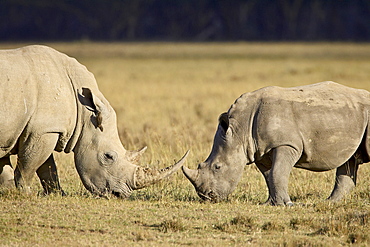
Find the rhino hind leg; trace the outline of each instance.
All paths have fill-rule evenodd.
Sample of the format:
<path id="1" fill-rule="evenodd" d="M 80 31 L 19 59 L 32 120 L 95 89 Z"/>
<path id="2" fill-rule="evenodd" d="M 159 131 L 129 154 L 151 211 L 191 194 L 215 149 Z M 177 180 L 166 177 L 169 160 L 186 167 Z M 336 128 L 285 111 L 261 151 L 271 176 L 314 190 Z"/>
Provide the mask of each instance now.
<path id="1" fill-rule="evenodd" d="M 4 158 L 0 158 L 0 187 L 3 188 L 11 188 L 15 186 L 14 181 L 14 170 L 11 164 L 10 159 L 9 157 L 2 157 Z"/>
<path id="2" fill-rule="evenodd" d="M 299 159 L 300 154 L 297 150 L 290 146 L 280 146 L 273 149 L 272 154 L 272 166 L 269 172 L 268 182 L 269 192 L 269 196 L 270 204 L 273 205 L 292 206 L 293 204 L 289 196 L 288 191 L 288 184 L 290 173 L 293 167 Z"/>
<path id="3" fill-rule="evenodd" d="M 49 157 L 36 171 L 44 190 L 44 194 L 46 195 L 52 193 L 60 193 L 61 195 L 65 195 L 64 191 L 62 190 L 60 185 L 56 166 L 53 155 L 50 155 Z"/>
<path id="4" fill-rule="evenodd" d="M 356 185 L 357 174 L 358 168 L 359 163 L 358 163 L 356 158 L 351 156 L 350 160 L 341 166 L 337 168 L 334 188 L 331 194 L 327 199 L 335 202 L 338 201 L 342 199 L 344 195 L 348 194 Z"/>

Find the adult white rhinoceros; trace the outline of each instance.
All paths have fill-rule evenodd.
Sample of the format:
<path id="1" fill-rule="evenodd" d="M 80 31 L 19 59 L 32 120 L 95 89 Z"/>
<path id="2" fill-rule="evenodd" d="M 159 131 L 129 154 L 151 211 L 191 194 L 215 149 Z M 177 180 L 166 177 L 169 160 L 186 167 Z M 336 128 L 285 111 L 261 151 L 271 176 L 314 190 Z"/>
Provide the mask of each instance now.
<path id="1" fill-rule="evenodd" d="M 183 172 L 195 187 L 198 194 L 202 199 L 216 201 L 223 199 L 234 190 L 241 176 L 245 164 L 255 163 L 265 178 L 269 192 L 269 197 L 266 203 L 274 205 L 292 205 L 288 192 L 288 179 L 292 168 L 296 167 L 314 171 L 325 171 L 337 168 L 334 188 L 329 199 L 337 201 L 355 186 L 358 165 L 369 161 L 370 149 L 370 95 L 368 91 L 350 88 L 333 82 L 324 82 L 312 85 L 290 88 L 268 87 L 249 93 L 244 94 L 236 100 L 227 113 L 221 114 L 211 153 L 204 163 L 199 164 L 197 171 L 183 167 Z"/>
<path id="2" fill-rule="evenodd" d="M 111 193 L 119 197 L 128 197 L 132 191 L 154 183 L 170 175 L 182 166 L 185 157 L 172 166 L 163 169 L 155 170 L 138 166 L 132 163 L 145 149 L 135 152 L 126 151 L 120 142 L 117 130 L 115 112 L 99 90 L 94 75 L 74 59 L 51 48 L 43 46 L 30 46 L 18 49 L 0 51 L 0 171 L 8 173 L 0 175 L 1 181 L 9 179 L 9 155 L 18 153 L 18 161 L 14 174 L 15 186 L 22 190 L 28 190 L 31 179 L 36 171 L 46 193 L 61 190 L 52 151 L 74 152 L 75 165 L 79 175 L 85 187 L 94 194 L 103 196 Z"/>

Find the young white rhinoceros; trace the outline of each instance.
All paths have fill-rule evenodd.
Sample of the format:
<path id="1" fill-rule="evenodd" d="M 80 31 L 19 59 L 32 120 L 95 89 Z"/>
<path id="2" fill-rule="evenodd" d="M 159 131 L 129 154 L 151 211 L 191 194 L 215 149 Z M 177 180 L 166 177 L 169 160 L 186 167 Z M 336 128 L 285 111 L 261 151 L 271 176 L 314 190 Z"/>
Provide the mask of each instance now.
<path id="1" fill-rule="evenodd" d="M 227 197 L 235 188 L 240 179 L 245 164 L 255 163 L 265 178 L 269 192 L 269 197 L 266 203 L 274 205 L 292 205 L 288 192 L 288 179 L 292 168 L 296 167 L 314 171 L 325 171 L 337 168 L 334 188 L 329 199 L 335 201 L 339 200 L 355 186 L 358 164 L 369 162 L 370 148 L 370 95 L 368 91 L 350 88 L 333 82 L 324 82 L 311 85 L 291 88 L 267 87 L 250 93 L 246 93 L 236 100 L 227 113 L 223 113 L 219 119 L 219 125 L 215 136 L 212 150 L 205 162 L 199 165 L 197 170 L 193 170 L 183 167 L 183 172 L 194 186 L 199 196 L 205 200 L 218 201 Z"/>
<path id="2" fill-rule="evenodd" d="M 18 161 L 14 174 L 15 186 L 22 190 L 29 190 L 31 179 L 36 171 L 46 193 L 61 191 L 56 167 L 53 156 L 53 151 L 74 152 L 75 165 L 79 175 L 85 187 L 94 194 L 102 196 L 110 194 L 120 197 L 128 197 L 133 190 L 139 189 L 154 183 L 172 174 L 184 164 L 185 156 L 177 163 L 167 168 L 155 170 L 138 166 L 132 163 L 145 149 L 135 152 L 126 151 L 120 142 L 117 129 L 115 112 L 99 90 L 94 75 L 74 59 L 51 48 L 43 46 L 30 46 L 18 49 L 0 51 L 0 146 L 0 172 L 5 173 L 0 175 L 0 181 L 9 182 L 13 177 L 9 172 L 9 155 L 18 153 Z"/>

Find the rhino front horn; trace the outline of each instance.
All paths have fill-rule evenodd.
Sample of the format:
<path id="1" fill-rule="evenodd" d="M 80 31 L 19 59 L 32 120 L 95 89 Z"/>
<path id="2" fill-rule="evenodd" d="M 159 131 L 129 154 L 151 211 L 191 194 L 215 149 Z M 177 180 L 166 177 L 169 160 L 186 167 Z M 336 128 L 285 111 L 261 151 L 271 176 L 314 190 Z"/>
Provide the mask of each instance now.
<path id="1" fill-rule="evenodd" d="M 195 182 L 198 175 L 198 171 L 196 170 L 190 169 L 184 166 L 183 165 L 182 170 L 184 174 L 190 181 L 195 187 L 196 185 L 196 183 Z"/>
<path id="2" fill-rule="evenodd" d="M 137 190 L 146 187 L 159 181 L 169 176 L 175 172 L 181 167 L 182 167 L 188 154 L 189 154 L 189 149 L 185 154 L 178 162 L 171 166 L 161 169 L 155 169 L 139 167 L 136 170 L 134 176 L 134 184 L 133 189 Z"/>

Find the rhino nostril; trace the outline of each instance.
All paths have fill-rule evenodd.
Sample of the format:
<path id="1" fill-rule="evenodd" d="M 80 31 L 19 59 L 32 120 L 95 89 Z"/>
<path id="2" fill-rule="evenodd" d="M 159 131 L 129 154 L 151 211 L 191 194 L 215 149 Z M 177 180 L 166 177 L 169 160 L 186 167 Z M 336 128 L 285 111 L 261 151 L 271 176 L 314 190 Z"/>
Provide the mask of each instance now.
<path id="1" fill-rule="evenodd" d="M 208 194 L 207 193 L 203 193 L 199 191 L 197 193 L 201 199 L 207 201 L 212 199 L 208 196 Z"/>
<path id="2" fill-rule="evenodd" d="M 213 200 L 217 198 L 217 194 L 215 192 L 211 191 L 210 190 L 207 194 L 207 196 Z"/>

